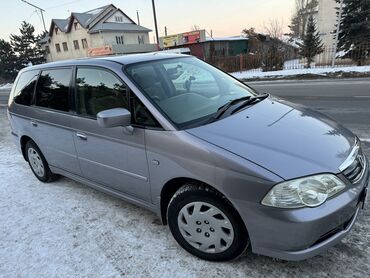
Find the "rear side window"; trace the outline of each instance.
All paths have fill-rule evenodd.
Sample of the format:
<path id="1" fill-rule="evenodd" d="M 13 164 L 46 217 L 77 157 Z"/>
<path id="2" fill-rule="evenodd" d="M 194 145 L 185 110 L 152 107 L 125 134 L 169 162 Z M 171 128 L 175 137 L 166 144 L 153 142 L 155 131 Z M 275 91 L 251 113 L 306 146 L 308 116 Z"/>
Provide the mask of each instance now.
<path id="1" fill-rule="evenodd" d="M 72 75 L 72 69 L 55 69 L 51 70 L 46 70 L 42 72 L 40 76 L 37 84 L 36 95 L 36 105 L 42 107 L 67 112 L 69 111 L 69 91 L 70 83 Z"/>
<path id="2" fill-rule="evenodd" d="M 106 110 L 114 108 L 123 108 L 128 109 L 127 91 L 125 85 L 113 74 L 103 69 L 89 68 L 80 68 L 77 70 L 76 83 L 76 92 L 78 111 L 79 114 L 96 118 L 97 113 Z"/>
<path id="3" fill-rule="evenodd" d="M 31 103 L 35 86 L 39 72 L 38 70 L 33 70 L 35 71 L 28 71 L 21 74 L 17 83 L 16 87 L 14 91 L 14 102 L 18 104 L 29 106 Z"/>

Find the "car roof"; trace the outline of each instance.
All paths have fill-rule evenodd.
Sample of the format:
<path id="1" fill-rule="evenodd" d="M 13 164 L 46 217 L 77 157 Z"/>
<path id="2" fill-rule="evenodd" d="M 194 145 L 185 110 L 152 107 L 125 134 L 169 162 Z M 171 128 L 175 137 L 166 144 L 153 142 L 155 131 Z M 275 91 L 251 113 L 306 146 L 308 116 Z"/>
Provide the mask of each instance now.
<path id="1" fill-rule="evenodd" d="M 69 66 L 85 64 L 83 65 L 100 65 L 100 61 L 101 62 L 105 61 L 118 63 L 124 65 L 142 62 L 150 61 L 154 61 L 166 59 L 177 58 L 191 57 L 190 55 L 178 54 L 163 53 L 159 52 L 154 52 L 152 53 L 138 54 L 134 54 L 118 56 L 108 56 L 96 58 L 85 58 L 69 60 L 60 61 L 42 64 L 28 67 L 23 69 L 24 71 L 57 67 Z"/>

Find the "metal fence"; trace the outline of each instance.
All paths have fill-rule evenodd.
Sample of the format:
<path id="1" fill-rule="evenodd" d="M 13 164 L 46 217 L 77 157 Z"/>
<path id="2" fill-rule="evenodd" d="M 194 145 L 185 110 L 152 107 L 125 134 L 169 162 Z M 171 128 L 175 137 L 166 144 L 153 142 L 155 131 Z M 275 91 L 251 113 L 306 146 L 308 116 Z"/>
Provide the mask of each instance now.
<path id="1" fill-rule="evenodd" d="M 273 51 L 264 49 L 253 53 L 244 54 L 236 56 L 222 57 L 212 57 L 205 60 L 208 62 L 228 72 L 249 71 L 268 71 L 287 70 L 302 69 L 307 68 L 307 59 L 300 55 L 298 49 L 286 51 L 286 49 Z M 347 52 L 341 51 L 337 52 L 335 56 L 335 67 L 345 67 L 363 65 L 370 65 L 370 45 L 365 45 L 354 51 Z M 311 64 L 311 68 L 331 68 L 334 55 L 334 48 L 326 47 L 323 52 L 315 56 Z"/>

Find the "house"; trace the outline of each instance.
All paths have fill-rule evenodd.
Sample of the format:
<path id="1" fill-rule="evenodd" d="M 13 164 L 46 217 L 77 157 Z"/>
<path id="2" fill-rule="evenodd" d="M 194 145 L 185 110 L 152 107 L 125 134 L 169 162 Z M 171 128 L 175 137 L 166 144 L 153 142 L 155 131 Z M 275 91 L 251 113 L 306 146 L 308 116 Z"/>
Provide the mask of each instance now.
<path id="1" fill-rule="evenodd" d="M 187 32 L 168 36 L 159 38 L 160 44 L 162 48 L 167 49 L 172 49 L 185 48 L 190 50 L 190 54 L 199 58 L 207 61 L 213 58 L 226 57 L 231 56 L 235 56 L 243 53 L 247 53 L 248 45 L 248 38 L 243 36 L 221 37 L 218 38 L 214 37 L 206 37 L 206 30 L 197 30 L 195 31 Z"/>
<path id="2" fill-rule="evenodd" d="M 48 35 L 40 41 L 46 55 L 47 62 L 92 56 L 139 53 L 157 51 L 156 44 L 150 44 L 149 39 L 149 33 L 151 30 L 142 26 L 138 25 L 120 9 L 111 4 L 81 13 L 72 12 L 69 18 L 65 19 L 52 19 Z"/>

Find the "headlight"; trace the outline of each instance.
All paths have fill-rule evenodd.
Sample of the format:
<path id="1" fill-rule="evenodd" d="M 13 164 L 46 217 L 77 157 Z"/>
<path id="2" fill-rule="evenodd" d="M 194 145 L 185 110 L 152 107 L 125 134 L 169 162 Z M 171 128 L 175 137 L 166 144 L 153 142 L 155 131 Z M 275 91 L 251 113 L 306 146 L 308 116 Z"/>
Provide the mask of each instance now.
<path id="1" fill-rule="evenodd" d="M 334 175 L 330 174 L 321 174 L 280 183 L 274 186 L 264 198 L 262 201 L 263 205 L 282 208 L 316 207 L 324 203 L 329 198 L 341 191 L 345 188 L 345 184 L 338 178 Z"/>

